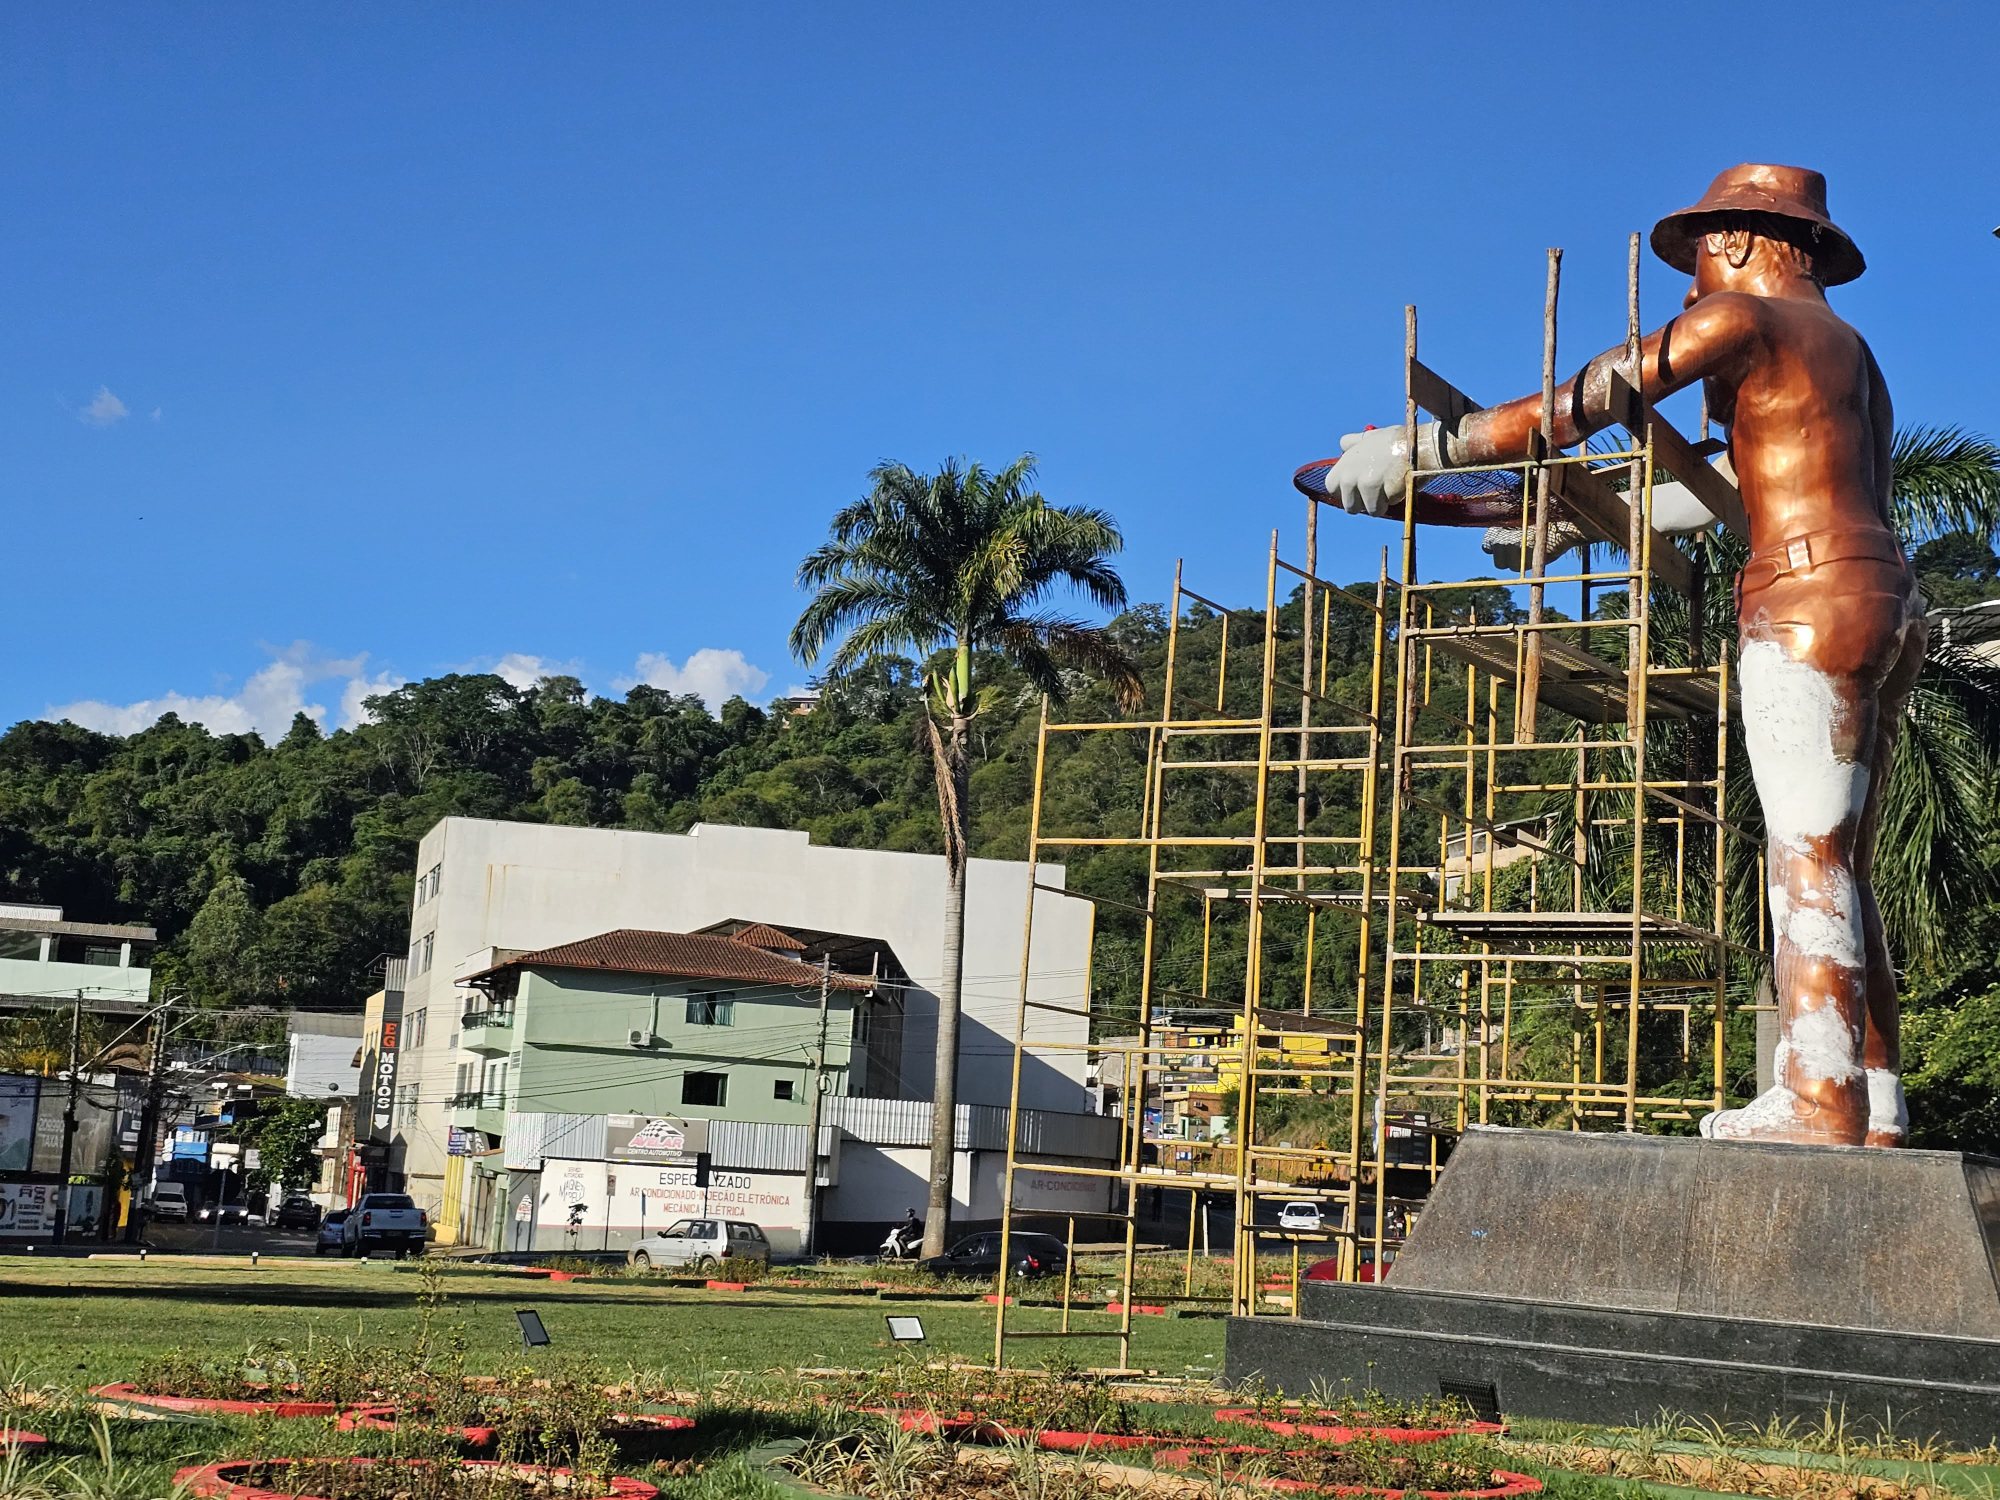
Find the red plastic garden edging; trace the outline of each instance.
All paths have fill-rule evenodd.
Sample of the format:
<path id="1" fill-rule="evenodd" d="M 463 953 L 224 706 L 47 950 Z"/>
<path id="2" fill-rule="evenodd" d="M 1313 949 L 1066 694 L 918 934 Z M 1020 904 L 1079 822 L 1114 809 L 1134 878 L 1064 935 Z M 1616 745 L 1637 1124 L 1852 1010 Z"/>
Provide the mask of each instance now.
<path id="1" fill-rule="evenodd" d="M 382 1464 L 421 1466 L 429 1461 L 362 1458 L 233 1460 L 183 1469 L 174 1475 L 175 1485 L 204 1500 L 315 1500 L 297 1495 L 296 1489 L 271 1489 L 243 1482 L 250 1472 L 259 1468 L 301 1464 L 337 1464 L 363 1466 Z M 502 1469 L 514 1474 L 566 1482 L 573 1473 L 568 1469 L 474 1460 L 465 1462 L 467 1467 Z M 608 1500 L 656 1500 L 658 1488 L 632 1478 L 613 1476 L 609 1481 Z M 561 1484 L 552 1484 L 552 1489 L 561 1489 Z"/>
<path id="2" fill-rule="evenodd" d="M 879 1406 L 859 1408 L 864 1414 L 884 1417 L 896 1421 L 903 1430 L 941 1437 L 973 1437 L 983 1430 L 1000 1431 L 999 1425 L 969 1410 L 962 1410 L 948 1415 L 924 1409 Z"/>
<path id="3" fill-rule="evenodd" d="M 1296 1436 L 1337 1444 L 1365 1440 L 1415 1444 L 1437 1442 L 1453 1436 L 1502 1434 L 1507 1430 L 1505 1424 L 1474 1421 L 1448 1427 L 1420 1428 L 1401 1426 L 1361 1426 L 1290 1420 L 1262 1415 L 1253 1408 L 1224 1408 L 1215 1410 L 1215 1421 L 1259 1428 L 1283 1436 Z M 1314 1415 L 1331 1415 L 1323 1412 Z"/>
<path id="4" fill-rule="evenodd" d="M 18 1429 L 0 1429 L 0 1450 L 34 1448 L 46 1446 L 47 1438 L 40 1434 Z"/>
<path id="5" fill-rule="evenodd" d="M 1499 1483 L 1491 1487 L 1473 1490 L 1425 1490 L 1353 1485 L 1316 1485 L 1303 1481 L 1276 1477 L 1242 1478 L 1236 1481 L 1250 1487 L 1292 1492 L 1342 1496 L 1420 1496 L 1427 1500 L 1502 1500 L 1541 1493 L 1543 1481 L 1523 1474 L 1494 1469 L 1490 1476 Z M 1208 1449 L 1186 1448 L 1161 1450 L 1154 1455 L 1154 1466 L 1166 1469 L 1186 1469 L 1219 1455 L 1261 1457 L 1277 1450 L 1244 1445 Z"/>
<path id="6" fill-rule="evenodd" d="M 396 1431 L 402 1414 L 395 1405 L 369 1405 L 355 1408 L 341 1415 L 336 1422 L 337 1431 L 367 1430 Z M 460 1440 L 468 1449 L 482 1449 L 490 1447 L 497 1441 L 498 1429 L 490 1425 L 465 1425 L 456 1429 Z"/>
<path id="7" fill-rule="evenodd" d="M 89 1393 L 95 1397 L 166 1411 L 221 1415 L 271 1415 L 281 1418 L 322 1418 L 335 1415 L 341 1408 L 340 1402 L 289 1400 L 265 1400 L 189 1397 L 143 1392 L 130 1382 L 93 1387 Z"/>

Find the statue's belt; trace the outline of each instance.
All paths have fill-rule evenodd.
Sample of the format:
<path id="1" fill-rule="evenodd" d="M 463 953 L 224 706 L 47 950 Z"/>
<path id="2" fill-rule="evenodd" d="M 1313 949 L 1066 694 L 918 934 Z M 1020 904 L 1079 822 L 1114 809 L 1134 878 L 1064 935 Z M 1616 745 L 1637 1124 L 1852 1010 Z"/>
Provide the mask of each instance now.
<path id="1" fill-rule="evenodd" d="M 1905 553 L 1894 535 L 1877 526 L 1814 531 L 1757 550 L 1739 573 L 1736 587 L 1739 600 L 1746 593 L 1754 593 L 1789 575 L 1808 573 L 1826 563 L 1861 559 L 1906 564 Z"/>

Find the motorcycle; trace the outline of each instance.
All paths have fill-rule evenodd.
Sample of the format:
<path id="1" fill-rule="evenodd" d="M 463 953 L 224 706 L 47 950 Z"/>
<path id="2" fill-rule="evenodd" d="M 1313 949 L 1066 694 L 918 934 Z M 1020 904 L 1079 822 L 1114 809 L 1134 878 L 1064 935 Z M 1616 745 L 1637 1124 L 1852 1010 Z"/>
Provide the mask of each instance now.
<path id="1" fill-rule="evenodd" d="M 922 1226 L 903 1223 L 891 1228 L 880 1247 L 879 1258 L 885 1261 L 915 1259 L 919 1252 L 922 1242 Z"/>

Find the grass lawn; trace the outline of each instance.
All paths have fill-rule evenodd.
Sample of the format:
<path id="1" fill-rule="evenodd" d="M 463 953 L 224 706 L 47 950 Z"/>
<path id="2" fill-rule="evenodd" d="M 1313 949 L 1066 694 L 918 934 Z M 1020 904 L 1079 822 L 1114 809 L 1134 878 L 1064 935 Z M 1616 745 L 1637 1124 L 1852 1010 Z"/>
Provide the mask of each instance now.
<path id="1" fill-rule="evenodd" d="M 979 1302 L 898 1300 L 769 1289 L 727 1294 L 621 1278 L 554 1283 L 484 1270 L 314 1260 L 72 1260 L 0 1256 L 5 1338 L 0 1418 L 44 1432 L 53 1445 L 24 1475 L 0 1460 L 0 1500 L 138 1500 L 167 1495 L 176 1468 L 225 1458 L 402 1453 L 397 1433 L 341 1433 L 327 1420 L 104 1421 L 76 1397 L 86 1386 L 132 1378 L 147 1360 L 175 1353 L 231 1364 L 247 1346 L 353 1342 L 369 1388 L 376 1388 L 376 1361 L 396 1361 L 416 1342 L 427 1286 L 444 1292 L 431 1332 L 462 1340 L 469 1374 L 569 1372 L 591 1384 L 641 1374 L 652 1389 L 712 1390 L 720 1376 L 736 1374 L 665 1464 L 625 1469 L 662 1488 L 664 1500 L 798 1500 L 770 1484 L 747 1459 L 760 1442 L 879 1421 L 836 1411 L 826 1386 L 785 1380 L 798 1367 L 912 1365 L 891 1376 L 895 1390 L 921 1388 L 916 1360 L 954 1356 L 982 1363 L 990 1355 L 993 1309 Z M 1715 1434 L 1669 1425 L 1638 1433 L 1519 1421 L 1501 1453 L 1478 1447 L 1478 1462 L 1542 1477 L 1549 1500 L 1691 1500 L 1707 1489 L 1786 1500 L 1991 1500 L 2000 1493 L 2000 1468 L 1944 1464 L 1921 1443 L 1907 1453 L 1854 1447 L 1806 1432 Z M 1134 1362 L 1165 1376 L 1218 1374 L 1225 1326 L 1218 1319 L 1137 1319 Z M 1112 1358 L 1116 1344 L 1027 1340 L 1020 1364 L 1080 1356 L 1092 1363 Z M 919 1314 L 930 1338 L 916 1356 L 887 1342 L 884 1314 Z M 1218 1432 L 1198 1387 L 1181 1409 L 1154 1409 L 1172 1430 Z M 524 1358 L 513 1313 L 526 1305 L 541 1312 L 556 1345 Z M 1059 1494 L 1023 1468 L 1009 1499 L 1085 1500 L 1089 1485 Z M 1053 1328 L 1053 1311 L 1016 1309 L 1023 1328 Z M 1113 1327 L 1108 1314 L 1074 1314 L 1082 1326 Z M 1229 1441 L 1290 1442 L 1227 1428 Z M 413 1500 L 456 1500 L 448 1491 L 426 1491 Z M 1596 1477 L 1608 1469 L 1654 1482 Z M 1045 1411 L 1045 1383 L 1031 1397 Z"/>
<path id="2" fill-rule="evenodd" d="M 253 1269 L 245 1258 L 222 1261 L 40 1259 L 0 1257 L 0 1302 L 6 1307 L 5 1364 L 19 1379 L 75 1385 L 123 1380 L 147 1357 L 179 1348 L 216 1356 L 255 1343 L 353 1339 L 370 1344 L 395 1343 L 416 1327 L 422 1282 L 409 1263 L 267 1259 Z M 521 1359 L 515 1307 L 538 1308 L 560 1352 L 586 1355 L 612 1370 L 672 1371 L 692 1383 L 728 1371 L 875 1366 L 898 1357 L 886 1338 L 885 1313 L 921 1315 L 930 1356 L 990 1359 L 994 1309 L 984 1303 L 895 1301 L 774 1291 L 727 1293 L 651 1286 L 618 1278 L 555 1283 L 490 1271 L 446 1271 L 444 1321 L 463 1327 L 471 1370 L 487 1373 Z M 1162 1374 L 1212 1376 L 1220 1370 L 1224 1324 L 1216 1319 L 1135 1318 L 1134 1360 Z M 1009 1362 L 1042 1363 L 1065 1349 L 1086 1363 L 1109 1363 L 1117 1352 L 1112 1339 L 1026 1341 Z M 1009 1328 L 1054 1329 L 1055 1313 L 1031 1308 L 1011 1310 Z M 1075 1314 L 1072 1327 L 1115 1328 L 1109 1314 Z"/>

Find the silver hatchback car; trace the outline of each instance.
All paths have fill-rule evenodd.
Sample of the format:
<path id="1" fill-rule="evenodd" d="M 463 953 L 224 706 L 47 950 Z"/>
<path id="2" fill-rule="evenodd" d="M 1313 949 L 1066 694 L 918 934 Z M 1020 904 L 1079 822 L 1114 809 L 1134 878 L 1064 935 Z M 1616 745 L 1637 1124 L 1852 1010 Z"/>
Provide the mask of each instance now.
<path id="1" fill-rule="evenodd" d="M 739 1221 L 706 1218 L 677 1221 L 661 1231 L 640 1238 L 628 1252 L 628 1263 L 636 1267 L 689 1267 L 702 1271 L 716 1271 L 725 1259 L 751 1260 L 769 1266 L 771 1255 L 769 1242 L 759 1226 Z"/>

